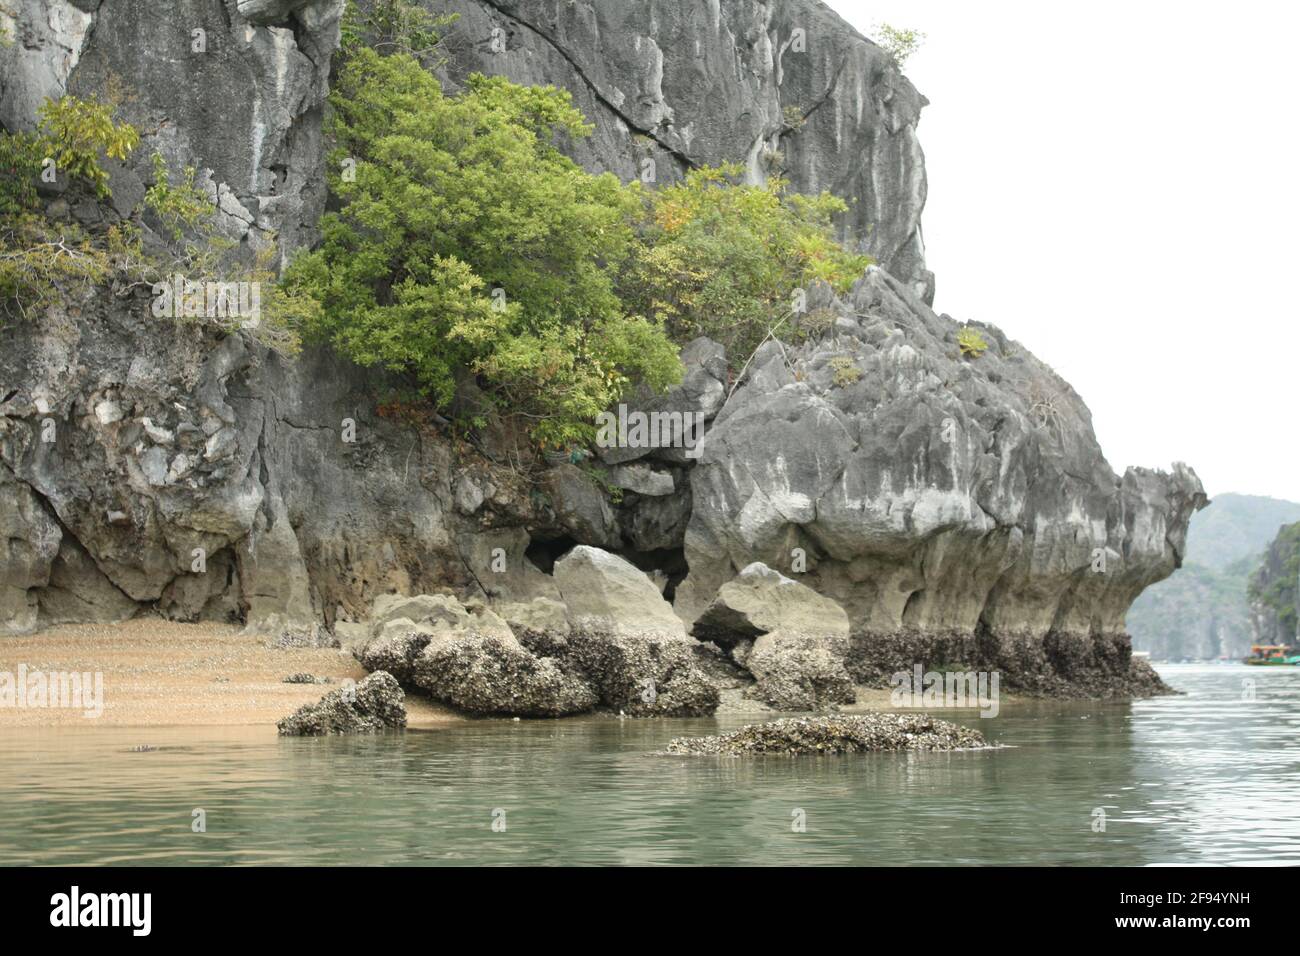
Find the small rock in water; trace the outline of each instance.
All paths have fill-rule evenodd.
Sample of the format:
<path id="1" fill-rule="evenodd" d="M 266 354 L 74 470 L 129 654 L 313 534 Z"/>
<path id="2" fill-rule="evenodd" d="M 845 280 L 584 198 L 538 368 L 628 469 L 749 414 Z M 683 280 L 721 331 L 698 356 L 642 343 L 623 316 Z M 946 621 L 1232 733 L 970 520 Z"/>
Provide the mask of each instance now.
<path id="1" fill-rule="evenodd" d="M 890 751 L 932 751 L 989 747 L 983 735 L 977 731 L 923 714 L 900 714 L 870 713 L 861 715 L 781 719 L 762 724 L 749 725 L 731 733 L 714 736 L 675 738 L 667 745 L 666 752 L 672 754 L 711 755 L 777 754 L 789 755 L 826 754 Z"/>
<path id="2" fill-rule="evenodd" d="M 339 734 L 363 734 L 378 733 L 390 728 L 405 728 L 407 720 L 403 691 L 394 676 L 382 671 L 376 671 L 355 685 L 346 685 L 327 694 L 318 702 L 305 705 L 293 714 L 278 722 L 277 727 L 281 736 L 319 736 Z"/>

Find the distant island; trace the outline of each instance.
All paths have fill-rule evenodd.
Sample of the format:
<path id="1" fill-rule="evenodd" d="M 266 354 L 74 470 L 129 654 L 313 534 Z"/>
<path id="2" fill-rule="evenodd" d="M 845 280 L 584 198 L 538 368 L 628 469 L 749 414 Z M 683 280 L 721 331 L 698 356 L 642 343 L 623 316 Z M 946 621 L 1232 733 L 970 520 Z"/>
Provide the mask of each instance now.
<path id="1" fill-rule="evenodd" d="M 1280 643 L 1276 611 L 1258 599 L 1254 609 L 1249 595 L 1252 576 L 1261 571 L 1265 555 L 1284 527 L 1300 521 L 1300 503 L 1260 496 L 1225 494 L 1214 497 L 1208 507 L 1194 515 L 1190 522 L 1184 566 L 1167 579 L 1151 586 L 1135 601 L 1126 618 L 1135 650 L 1147 652 L 1156 660 L 1199 660 L 1246 657 L 1254 642 Z M 1259 592 L 1267 589 L 1272 576 L 1260 574 Z M 1295 639 L 1293 597 L 1290 631 L 1285 640 Z M 1291 577 L 1292 593 L 1295 587 L 1294 573 Z"/>

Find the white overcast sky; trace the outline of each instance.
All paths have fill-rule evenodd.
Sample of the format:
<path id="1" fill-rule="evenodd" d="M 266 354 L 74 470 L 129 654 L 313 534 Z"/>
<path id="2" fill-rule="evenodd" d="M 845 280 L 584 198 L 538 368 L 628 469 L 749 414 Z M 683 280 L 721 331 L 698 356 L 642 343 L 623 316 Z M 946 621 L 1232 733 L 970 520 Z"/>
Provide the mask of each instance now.
<path id="1" fill-rule="evenodd" d="M 930 102 L 918 127 L 931 186 L 923 224 L 929 265 L 937 274 L 936 310 L 997 325 L 1055 368 L 1085 398 L 1111 467 L 1191 463 L 1212 495 L 1230 491 L 1300 500 L 1300 434 L 1296 414 L 1300 343 L 1296 299 L 1300 185 L 1296 98 L 1300 90 L 1300 4 L 1286 0 L 1243 0 L 1233 4 L 1147 0 L 1068 2 L 989 0 L 826 0 L 864 35 L 879 21 L 922 30 L 928 37 L 905 71 Z"/>

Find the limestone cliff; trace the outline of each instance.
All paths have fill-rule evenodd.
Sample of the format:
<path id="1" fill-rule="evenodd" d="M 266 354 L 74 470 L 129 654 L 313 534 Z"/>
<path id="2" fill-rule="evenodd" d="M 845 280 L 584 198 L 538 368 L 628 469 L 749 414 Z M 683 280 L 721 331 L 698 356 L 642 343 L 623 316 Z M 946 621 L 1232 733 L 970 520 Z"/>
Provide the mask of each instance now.
<path id="1" fill-rule="evenodd" d="M 504 75 L 518 82 L 552 84 L 566 88 L 597 130 L 577 148 L 575 158 L 591 168 L 633 179 L 652 169 L 657 182 L 671 182 L 690 166 L 742 162 L 752 182 L 783 174 L 801 193 L 830 190 L 853 205 L 842 226 L 843 237 L 860 245 L 928 301 L 933 299 L 933 276 L 926 270 L 920 219 L 928 188 L 917 128 L 924 99 L 881 49 L 861 36 L 819 0 L 658 0 L 652 3 L 621 0 L 449 0 L 429 6 L 459 13 L 459 22 L 447 40 L 445 77 L 451 85 L 471 71 Z"/>
<path id="2" fill-rule="evenodd" d="M 377 595 L 451 589 L 501 602 L 557 595 L 553 562 L 575 543 L 615 550 L 655 576 L 688 623 L 739 570 L 760 561 L 837 599 L 850 614 L 854 676 L 871 681 L 903 661 L 979 662 L 1021 672 L 1024 689 L 1056 692 L 1075 679 L 1097 693 L 1130 691 L 1124 613 L 1138 593 L 1181 563 L 1188 518 L 1205 500 L 1192 470 L 1113 472 L 1101 453 L 1084 402 L 1042 362 L 989 326 L 982 356 L 961 353 L 956 320 L 933 313 L 919 234 L 926 179 L 915 130 L 923 99 L 879 50 L 814 0 L 684 0 L 572 2 L 449 0 L 462 17 L 446 42 L 448 81 L 475 69 L 568 86 L 597 129 L 577 158 L 632 179 L 650 158 L 661 182 L 692 164 L 738 160 L 758 179 L 782 166 L 799 190 L 829 189 L 857 201 L 842 228 L 881 262 L 843 299 L 814 294 L 826 333 L 799 347 L 769 343 L 736 383 L 719 345 L 701 339 L 685 348 L 683 386 L 641 408 L 697 412 L 710 426 L 698 460 L 679 448 L 606 450 L 604 486 L 570 463 L 527 475 L 509 435 L 485 433 L 463 442 L 437 427 L 383 414 L 384 378 L 317 351 L 288 362 L 238 335 L 152 318 L 146 292 L 92 295 L 0 332 L 0 629 L 20 632 L 60 621 L 119 619 L 149 608 L 179 619 L 222 618 L 279 631 L 361 619 Z M 233 236 L 255 247 L 277 234 L 283 251 L 310 241 L 323 201 L 321 115 L 341 4 L 335 0 L 135 2 L 19 2 L 16 46 L 0 51 L 0 121 L 28 127 L 41 97 L 123 83 L 122 111 L 172 163 L 198 166 Z M 141 161 L 113 169 L 114 207 L 77 215 L 127 215 L 138 202 L 148 175 Z M 190 57 L 194 28 L 205 31 L 207 58 Z"/>
<path id="3" fill-rule="evenodd" d="M 309 241 L 325 200 L 321 119 L 344 0 L 149 0 L 12 0 L 14 44 L 0 48 L 0 124 L 11 131 L 35 126 L 37 107 L 47 98 L 71 94 L 114 99 L 118 116 L 142 132 L 142 144 L 127 164 L 109 163 L 114 213 L 125 217 L 138 206 L 151 179 L 150 159 L 159 150 L 174 169 L 193 164 L 200 170 L 200 180 L 219 207 L 223 231 L 230 238 L 256 246 L 278 240 L 283 252 Z"/>
<path id="4" fill-rule="evenodd" d="M 1300 627 L 1296 610 L 1300 605 L 1300 522 L 1282 528 L 1265 552 L 1261 563 L 1251 577 L 1248 589 L 1252 635 L 1255 643 L 1270 645 L 1294 645 L 1300 642 Z"/>

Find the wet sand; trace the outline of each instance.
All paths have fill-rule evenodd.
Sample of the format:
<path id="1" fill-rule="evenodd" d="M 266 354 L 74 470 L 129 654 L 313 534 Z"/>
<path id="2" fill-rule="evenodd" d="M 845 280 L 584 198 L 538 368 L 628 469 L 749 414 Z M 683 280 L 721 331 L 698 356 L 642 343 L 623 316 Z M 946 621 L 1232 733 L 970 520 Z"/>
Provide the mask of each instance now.
<path id="1" fill-rule="evenodd" d="M 238 627 L 214 624 L 185 624 L 147 617 L 118 624 L 61 626 L 27 636 L 0 638 L 0 671 L 17 675 L 22 664 L 29 672 L 101 672 L 103 715 L 88 719 L 82 709 L 0 706 L 0 729 L 24 726 L 108 725 L 129 726 L 228 726 L 265 725 L 269 728 L 304 704 L 318 700 L 345 678 L 360 680 L 367 674 L 348 652 L 338 649 L 274 649 L 265 646 L 263 636 L 246 634 Z M 435 726 L 461 720 L 453 711 L 409 695 L 407 701 L 410 727 Z M 331 679 L 331 684 L 285 684 L 283 679 L 298 672 Z"/>

